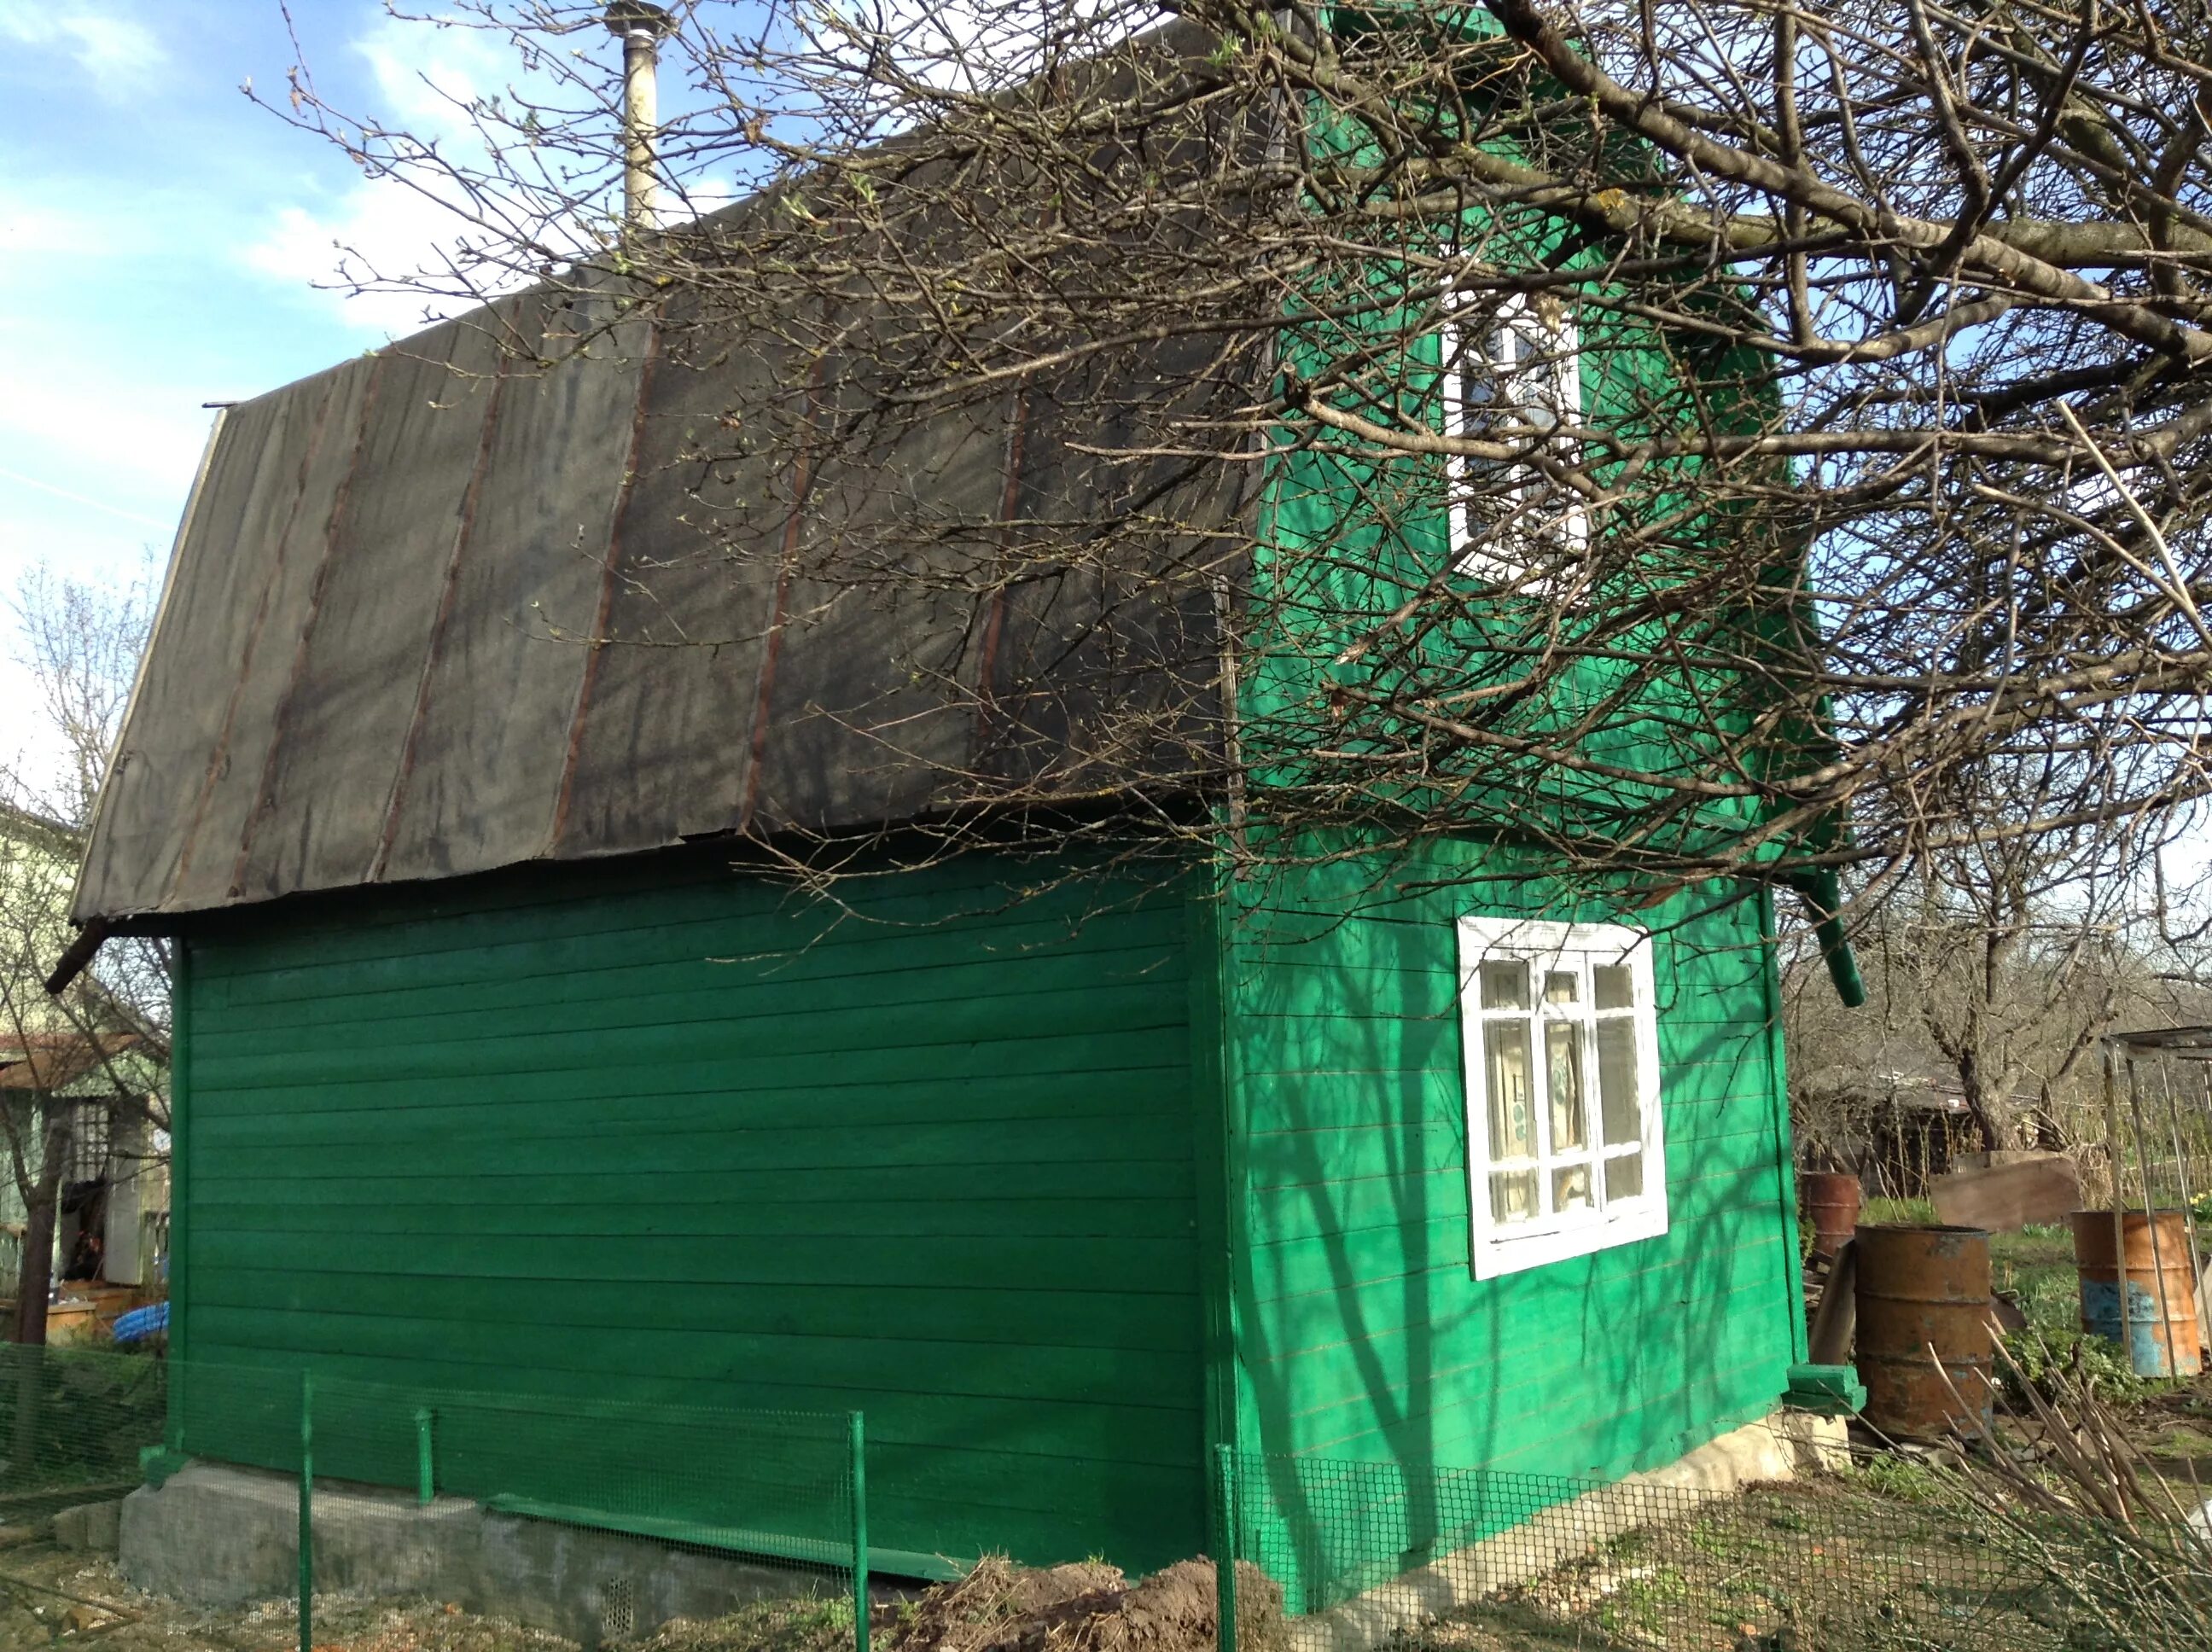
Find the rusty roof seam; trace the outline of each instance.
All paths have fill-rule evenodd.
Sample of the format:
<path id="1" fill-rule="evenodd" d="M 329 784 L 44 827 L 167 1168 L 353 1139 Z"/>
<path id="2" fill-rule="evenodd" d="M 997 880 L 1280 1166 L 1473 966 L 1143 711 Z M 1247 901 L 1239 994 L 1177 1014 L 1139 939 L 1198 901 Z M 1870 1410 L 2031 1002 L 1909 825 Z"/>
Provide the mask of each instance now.
<path id="1" fill-rule="evenodd" d="M 340 532 L 349 507 L 378 398 L 394 349 L 390 347 L 378 353 L 365 391 L 353 450 L 325 524 L 324 550 L 310 588 L 307 612 L 285 689 L 275 708 L 262 773 L 247 812 L 228 890 L 228 899 L 242 899 L 244 878 L 263 823 L 273 811 L 276 765 L 290 715 L 305 674 Z M 173 880 L 171 900 L 181 892 Z"/>
<path id="2" fill-rule="evenodd" d="M 472 538 L 477 508 L 497 434 L 501 406 L 512 376 L 513 352 L 501 349 L 489 396 L 475 459 L 463 499 L 439 602 L 418 675 L 416 696 L 388 792 L 383 827 L 364 882 L 373 884 L 382 881 L 405 805 L 421 732 L 428 714 L 431 687 L 453 610 L 462 566 Z"/>
<path id="3" fill-rule="evenodd" d="M 180 848 L 172 888 L 183 884 L 196 854 L 198 839 L 219 777 L 225 767 L 236 720 L 274 596 L 285 568 L 284 550 L 305 505 L 310 473 L 321 449 L 331 411 L 339 398 L 340 377 L 334 374 L 319 407 L 298 468 L 292 501 L 255 610 L 217 734 Z"/>
<path id="4" fill-rule="evenodd" d="M 757 812 L 771 718 L 775 677 L 786 624 L 787 603 L 813 471 L 814 446 L 826 366 L 826 349 L 817 352 L 809 376 L 806 417 L 794 459 L 792 501 L 785 527 L 770 616 L 754 697 L 754 718 L 748 746 L 748 764 L 735 829 L 741 834 L 750 831 Z"/>
<path id="5" fill-rule="evenodd" d="M 976 701 L 971 769 L 988 762 L 998 727 L 997 658 L 1006 621 L 1007 591 L 1002 577 L 993 592 L 980 644 L 976 677 Z M 1030 400 L 1026 386 L 1016 388 L 1008 416 L 999 539 L 1001 569 L 1011 556 L 1015 534 L 1013 523 L 1018 503 L 1024 465 Z"/>
<path id="6" fill-rule="evenodd" d="M 625 465 L 611 516 L 598 605 L 572 716 L 553 815 L 544 853 L 556 855 L 565 835 L 585 731 L 611 622 L 613 604 L 624 558 L 624 539 L 649 411 L 650 395 L 661 355 L 659 323 L 657 317 L 647 323 L 645 355 L 640 368 L 638 393 Z"/>

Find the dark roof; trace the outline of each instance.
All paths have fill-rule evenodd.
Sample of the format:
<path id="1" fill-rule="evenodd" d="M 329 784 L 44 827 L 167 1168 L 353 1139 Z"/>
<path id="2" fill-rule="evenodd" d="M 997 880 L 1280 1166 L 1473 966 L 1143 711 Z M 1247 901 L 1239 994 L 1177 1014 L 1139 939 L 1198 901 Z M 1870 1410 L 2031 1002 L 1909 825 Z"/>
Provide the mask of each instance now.
<path id="1" fill-rule="evenodd" d="M 137 1049 L 143 1042 L 136 1033 L 105 1033 L 95 1038 L 74 1030 L 31 1033 L 15 1036 L 0 1036 L 0 1090 L 42 1091 L 59 1090 L 88 1075 L 103 1062 Z"/>
<path id="2" fill-rule="evenodd" d="M 1006 797 L 1095 795 L 1141 782 L 1186 786 L 1206 744 L 1213 615 L 1206 580 L 1057 574 L 1031 565 L 1018 585 L 991 577 L 1035 523 L 1150 519 L 1201 528 L 1249 520 L 1251 467 L 1158 458 L 1115 463 L 1084 449 L 1146 449 L 1146 383 L 1189 382 L 1204 347 L 1147 345 L 1078 385 L 1035 385 L 891 430 L 867 425 L 869 350 L 797 352 L 790 343 L 619 315 L 611 299 L 550 289 L 514 297 L 229 410 L 221 419 L 181 527 L 155 634 L 93 828 L 74 912 L 80 921 L 188 912 L 341 887 L 457 876 L 531 860 L 628 853 L 721 833 L 842 832 Z M 922 556 L 949 578 L 881 577 L 882 558 Z M 1142 558 L 1194 561 L 1188 548 L 1153 543 Z M 853 578 L 821 577 L 841 557 Z"/>

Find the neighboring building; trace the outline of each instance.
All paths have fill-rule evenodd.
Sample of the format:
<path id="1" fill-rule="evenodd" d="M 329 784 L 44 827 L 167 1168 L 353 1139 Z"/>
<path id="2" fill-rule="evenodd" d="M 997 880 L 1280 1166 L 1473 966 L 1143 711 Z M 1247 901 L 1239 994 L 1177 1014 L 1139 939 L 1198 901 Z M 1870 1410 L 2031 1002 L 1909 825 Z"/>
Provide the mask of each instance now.
<path id="1" fill-rule="evenodd" d="M 97 984 L 82 983 L 70 1007 L 58 1004 L 45 990 L 42 976 L 68 943 L 70 887 L 82 841 L 70 828 L 30 811 L 0 804 L 0 1295 L 12 1299 L 17 1285 L 28 1209 L 9 1145 L 21 1151 L 24 1177 L 33 1189 L 42 1180 L 49 1123 L 58 1108 L 71 1111 L 70 1151 L 57 1186 L 53 1279 L 64 1285 L 159 1286 L 167 1201 L 165 1133 L 157 1125 L 164 1081 L 161 1065 L 123 1014 L 103 1013 Z"/>
<path id="2" fill-rule="evenodd" d="M 1210 1446 L 1281 1455 L 1260 1521 L 1295 1503 L 1299 1454 L 1613 1477 L 1660 1463 L 1776 1407 L 1802 1338 L 1769 900 L 1717 888 L 1629 910 L 1546 887 L 1540 844 L 1443 841 L 1387 868 L 1343 856 L 1221 904 L 1205 862 L 972 851 L 939 865 L 898 828 L 991 795 L 982 775 L 1066 775 L 1070 820 L 1093 819 L 1118 787 L 1183 793 L 1213 659 L 1205 590 L 1132 602 L 1122 703 L 1055 695 L 1060 616 L 1000 606 L 987 650 L 957 651 L 973 616 L 872 593 L 787 590 L 776 561 L 706 554 L 694 517 L 757 546 L 879 528 L 916 490 L 829 475 L 794 488 L 776 457 L 733 459 L 707 505 L 676 463 L 727 406 L 763 424 L 783 381 L 739 339 L 713 360 L 658 359 L 622 330 L 579 356 L 563 306 L 527 297 L 496 312 L 561 362 L 539 377 L 503 365 L 476 316 L 230 409 L 212 443 L 86 863 L 80 920 L 176 937 L 177 1211 L 171 1347 L 177 1357 L 382 1381 L 866 1413 L 873 1540 L 896 1556 L 1105 1557 L 1139 1570 L 1203 1550 Z M 1157 477 L 1084 459 L 1082 413 L 1042 386 L 881 461 L 984 522 L 1053 507 L 1114 512 Z M 1178 505 L 1189 520 L 1284 544 L 1338 483 L 1297 465 Z M 764 845 L 882 829 L 834 905 L 794 896 Z M 1104 716 L 1195 683 L 1197 712 L 1146 746 Z M 958 654 L 968 703 L 948 709 L 915 661 Z M 282 1464 L 288 1441 L 234 1427 L 224 1455 Z M 573 615 L 606 647 L 552 639 L 537 616 Z M 1611 381 L 1587 373 L 1571 394 L 1602 418 Z M 1466 532 L 1437 509 L 1407 533 Z"/>
<path id="3" fill-rule="evenodd" d="M 1963 1155 L 1985 1152 L 1988 1145 L 1955 1072 L 1929 1065 L 1909 1068 L 1873 1063 L 1857 1067 L 1835 1064 L 1808 1073 L 1801 1068 L 1791 1083 L 1797 1110 L 1799 1156 L 1808 1168 L 1855 1171 L 1870 1195 L 1901 1199 L 1926 1198 L 1931 1180 L 1949 1171 Z M 2065 1145 L 2047 1118 L 2043 1095 L 2017 1090 L 2008 1098 L 2012 1115 L 2032 1122 L 2039 1145 L 2057 1151 Z"/>

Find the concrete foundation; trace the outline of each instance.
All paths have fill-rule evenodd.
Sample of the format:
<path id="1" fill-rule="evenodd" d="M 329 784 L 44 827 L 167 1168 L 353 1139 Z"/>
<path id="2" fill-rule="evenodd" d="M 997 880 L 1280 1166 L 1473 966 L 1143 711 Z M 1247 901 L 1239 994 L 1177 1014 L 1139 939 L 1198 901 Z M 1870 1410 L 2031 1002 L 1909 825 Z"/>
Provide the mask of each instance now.
<path id="1" fill-rule="evenodd" d="M 1289 1620 L 1289 1638 L 1296 1652 L 1366 1652 L 1422 1625 L 1587 1554 L 1613 1536 L 1687 1511 L 1701 1500 L 1731 1496 L 1745 1486 L 1848 1467 L 1849 1442 L 1846 1419 L 1784 1412 L 1721 1436 L 1662 1468 L 1640 1473 L 1547 1510 L 1528 1521 L 1430 1563 L 1327 1612 Z"/>
<path id="2" fill-rule="evenodd" d="M 575 1639 L 587 1647 L 646 1633 L 673 1618 L 713 1619 L 759 1600 L 840 1592 L 842 1582 L 828 1574 L 775 1566 L 597 1529 L 495 1513 L 470 1500 L 441 1497 L 425 1505 L 401 1493 L 318 1483 L 313 1506 L 316 1588 L 373 1596 L 431 1598 Z M 139 1588 L 200 1605 L 223 1607 L 295 1594 L 298 1578 L 298 1487 L 288 1476 L 198 1461 L 123 1500 L 119 1524 L 119 1568 Z"/>

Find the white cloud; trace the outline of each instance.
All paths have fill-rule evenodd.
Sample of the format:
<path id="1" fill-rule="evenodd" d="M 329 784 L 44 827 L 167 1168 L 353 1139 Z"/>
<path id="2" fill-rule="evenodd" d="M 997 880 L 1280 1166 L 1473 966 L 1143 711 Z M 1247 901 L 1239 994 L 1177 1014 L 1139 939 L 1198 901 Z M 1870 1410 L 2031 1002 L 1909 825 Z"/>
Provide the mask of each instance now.
<path id="1" fill-rule="evenodd" d="M 448 210 L 405 185 L 389 180 L 364 180 L 319 210 L 292 203 L 277 209 L 264 234 L 242 250 L 245 266 L 289 286 L 319 288 L 343 323 L 383 337 L 406 336 L 434 319 L 472 307 L 471 300 L 419 290 L 353 290 L 356 282 L 403 283 L 441 266 L 441 250 L 454 241 L 460 221 Z"/>
<path id="2" fill-rule="evenodd" d="M 116 100 L 132 95 L 143 88 L 167 61 L 168 54 L 151 28 L 131 18 L 55 4 L 52 0 L 0 0 L 0 36 L 25 46 L 48 45 L 58 40 L 103 97 Z"/>
<path id="3" fill-rule="evenodd" d="M 4 183 L 0 183 L 0 259 L 35 257 L 44 259 L 65 258 L 75 264 L 112 254 L 118 246 L 112 216 L 49 203 L 19 194 Z"/>
<path id="4" fill-rule="evenodd" d="M 385 16 L 349 46 L 368 68 L 375 125 L 406 136 L 398 149 L 416 152 L 435 148 L 438 163 L 407 165 L 405 179 L 364 176 L 338 194 L 278 203 L 239 255 L 245 266 L 281 282 L 323 289 L 334 313 L 345 325 L 377 336 L 398 336 L 473 306 L 453 271 L 458 250 L 471 242 L 498 251 L 505 237 L 441 203 L 441 197 L 462 199 L 461 189 L 441 168 L 497 175 L 470 111 L 481 100 L 507 97 L 516 78 L 514 57 L 505 33 L 447 20 Z M 495 292 L 522 284 L 520 275 L 460 258 L 470 283 Z M 526 213 L 523 219 L 536 236 L 550 233 Z"/>
<path id="5" fill-rule="evenodd" d="M 513 61 L 503 33 L 450 20 L 404 19 L 388 15 L 352 44 L 352 50 L 368 63 L 380 100 L 379 118 L 426 139 L 473 139 L 476 131 L 467 111 L 477 100 L 500 94 L 513 78 Z"/>

